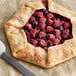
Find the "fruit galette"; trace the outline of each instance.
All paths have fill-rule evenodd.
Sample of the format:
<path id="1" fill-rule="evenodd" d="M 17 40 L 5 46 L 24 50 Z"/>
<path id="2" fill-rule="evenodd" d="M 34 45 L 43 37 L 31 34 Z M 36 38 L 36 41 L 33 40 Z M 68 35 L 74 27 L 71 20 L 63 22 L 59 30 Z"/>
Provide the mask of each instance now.
<path id="1" fill-rule="evenodd" d="M 76 18 L 75 13 L 71 12 L 71 11 L 66 9 L 50 0 L 49 0 L 46 2 L 41 1 L 37 2 L 32 2 L 25 3 L 17 13 L 7 22 L 6 21 L 5 28 L 6 34 L 8 38 L 8 40 L 11 46 L 12 51 L 12 55 L 16 58 L 38 65 L 45 68 L 49 68 L 55 65 L 65 61 L 75 56 L 76 54 Z"/>

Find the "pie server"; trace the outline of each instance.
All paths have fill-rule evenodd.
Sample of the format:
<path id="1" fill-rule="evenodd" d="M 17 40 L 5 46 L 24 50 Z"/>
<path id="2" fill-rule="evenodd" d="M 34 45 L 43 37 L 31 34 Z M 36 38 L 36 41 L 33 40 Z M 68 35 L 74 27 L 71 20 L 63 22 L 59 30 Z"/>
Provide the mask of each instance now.
<path id="1" fill-rule="evenodd" d="M 13 58 L 8 56 L 5 54 L 6 48 L 4 44 L 3 45 L 2 41 L 0 41 L 0 57 L 9 63 L 14 67 L 20 72 L 24 75 L 22 76 L 36 76 L 34 74 L 27 69 L 25 68 L 14 59 Z"/>

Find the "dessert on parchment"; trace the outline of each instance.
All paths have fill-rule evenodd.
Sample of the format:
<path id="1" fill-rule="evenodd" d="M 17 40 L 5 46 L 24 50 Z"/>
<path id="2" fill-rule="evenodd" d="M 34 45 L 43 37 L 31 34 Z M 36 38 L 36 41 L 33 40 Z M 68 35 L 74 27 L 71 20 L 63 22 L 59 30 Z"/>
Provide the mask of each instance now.
<path id="1" fill-rule="evenodd" d="M 50 0 L 48 0 L 47 5 L 43 5 L 46 3 L 40 1 L 34 2 L 29 2 L 24 4 L 15 14 L 10 20 L 5 23 L 5 31 L 9 42 L 12 50 L 12 55 L 16 58 L 32 63 L 40 66 L 45 68 L 49 68 L 55 65 L 63 62 L 75 56 L 76 54 L 76 18 L 74 14 L 74 13 L 67 9 L 61 6 Z"/>

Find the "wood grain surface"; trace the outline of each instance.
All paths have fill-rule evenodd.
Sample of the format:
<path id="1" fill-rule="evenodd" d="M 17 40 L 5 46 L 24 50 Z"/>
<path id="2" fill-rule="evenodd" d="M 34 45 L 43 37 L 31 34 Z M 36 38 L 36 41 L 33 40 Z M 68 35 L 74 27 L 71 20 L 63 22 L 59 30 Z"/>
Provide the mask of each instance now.
<path id="1" fill-rule="evenodd" d="M 74 58 L 67 61 L 52 68 L 48 69 L 44 69 L 29 63 L 21 61 L 17 61 L 20 63 L 25 67 L 27 68 L 31 71 L 37 75 L 35 76 L 76 76 L 76 57 L 74 57 Z M 3 27 L 5 22 L 9 19 L 10 19 L 10 18 L 21 6 L 23 4 L 28 1 L 38 1 L 36 0 L 0 0 L 0 40 L 2 40 L 5 44 L 7 48 L 7 52 L 6 53 L 11 56 L 11 52 L 9 51 L 11 51 L 9 45 L 4 31 L 4 27 Z M 10 65 L 6 62 L 4 60 L 0 59 L 0 76 L 22 76 L 19 72 L 12 67 L 10 66 L 12 65 Z M 55 2 L 75 12 L 76 12 L 76 0 L 54 0 Z"/>

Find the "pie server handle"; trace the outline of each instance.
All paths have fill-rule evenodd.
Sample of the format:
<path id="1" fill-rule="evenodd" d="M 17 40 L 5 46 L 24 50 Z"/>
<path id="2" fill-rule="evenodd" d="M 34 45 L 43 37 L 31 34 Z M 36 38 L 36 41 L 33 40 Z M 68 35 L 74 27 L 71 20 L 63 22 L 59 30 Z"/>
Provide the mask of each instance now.
<path id="1" fill-rule="evenodd" d="M 22 76 L 36 76 L 34 74 L 27 69 L 25 68 L 19 63 L 14 59 L 8 56 L 4 53 L 1 55 L 1 59 L 2 58 L 6 61 L 8 62 L 20 72 L 24 75 Z"/>

